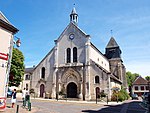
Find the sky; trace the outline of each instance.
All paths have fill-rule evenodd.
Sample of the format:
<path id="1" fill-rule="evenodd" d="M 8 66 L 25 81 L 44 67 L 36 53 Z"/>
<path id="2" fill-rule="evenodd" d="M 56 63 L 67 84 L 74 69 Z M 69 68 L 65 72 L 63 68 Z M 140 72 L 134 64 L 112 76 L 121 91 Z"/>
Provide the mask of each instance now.
<path id="1" fill-rule="evenodd" d="M 69 16 L 73 7 L 75 7 L 77 12 L 79 16 L 78 21 L 79 19 L 78 25 L 82 30 L 91 36 L 91 42 L 103 53 L 105 53 L 105 48 L 112 35 L 113 36 L 122 50 L 122 56 L 123 62 L 126 67 L 126 71 L 129 71 L 133 73 L 137 73 L 144 77 L 146 76 L 150 76 L 150 0 L 0 0 L 0 10 L 5 16 L 19 31 L 15 36 L 21 38 L 21 47 L 19 48 L 23 53 L 25 57 L 25 66 L 28 67 L 36 66 L 46 55 L 54 46 L 54 40 L 57 39 L 69 23 Z M 112 29 L 112 34 L 110 33 Z"/>

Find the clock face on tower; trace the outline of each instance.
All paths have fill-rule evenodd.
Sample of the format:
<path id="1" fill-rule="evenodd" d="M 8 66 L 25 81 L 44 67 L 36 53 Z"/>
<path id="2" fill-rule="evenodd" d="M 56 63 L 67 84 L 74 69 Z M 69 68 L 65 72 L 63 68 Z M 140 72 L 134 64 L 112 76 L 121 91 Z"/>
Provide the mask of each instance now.
<path id="1" fill-rule="evenodd" d="M 73 40 L 75 36 L 73 35 L 75 34 L 70 34 L 69 37 L 70 40 Z"/>

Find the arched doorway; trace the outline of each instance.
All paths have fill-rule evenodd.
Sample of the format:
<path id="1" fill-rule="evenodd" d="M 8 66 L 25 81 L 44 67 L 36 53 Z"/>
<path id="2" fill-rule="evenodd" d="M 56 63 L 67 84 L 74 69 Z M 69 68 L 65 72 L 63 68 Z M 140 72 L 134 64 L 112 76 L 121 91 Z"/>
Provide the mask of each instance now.
<path id="1" fill-rule="evenodd" d="M 68 84 L 67 87 L 67 98 L 77 98 L 77 85 L 73 82 L 72 82 Z"/>
<path id="2" fill-rule="evenodd" d="M 96 87 L 96 95 L 97 97 L 95 98 L 100 98 L 100 94 L 99 96 L 100 92 L 100 88 L 98 87 Z"/>
<path id="3" fill-rule="evenodd" d="M 44 95 L 45 89 L 44 84 L 41 84 L 40 87 L 40 97 L 43 97 Z"/>

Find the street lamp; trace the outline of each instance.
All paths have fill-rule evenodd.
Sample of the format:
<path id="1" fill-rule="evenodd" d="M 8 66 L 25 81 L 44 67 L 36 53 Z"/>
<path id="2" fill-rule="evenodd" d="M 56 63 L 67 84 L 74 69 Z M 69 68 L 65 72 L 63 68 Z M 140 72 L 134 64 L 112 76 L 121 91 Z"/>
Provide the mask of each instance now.
<path id="1" fill-rule="evenodd" d="M 17 41 L 14 40 L 14 45 L 15 43 L 17 47 L 20 47 L 21 43 L 21 42 L 20 38 L 19 38 L 15 36 L 13 37 L 17 38 Z"/>

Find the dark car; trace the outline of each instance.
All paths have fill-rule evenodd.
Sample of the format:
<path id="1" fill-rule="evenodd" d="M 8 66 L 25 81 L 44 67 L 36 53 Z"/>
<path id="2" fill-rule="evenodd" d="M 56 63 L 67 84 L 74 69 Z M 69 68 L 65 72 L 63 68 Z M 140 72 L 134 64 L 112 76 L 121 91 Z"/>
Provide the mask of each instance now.
<path id="1" fill-rule="evenodd" d="M 144 94 L 142 96 L 143 99 L 146 100 L 148 99 L 148 95 L 150 94 L 149 92 L 144 92 Z"/>
<path id="2" fill-rule="evenodd" d="M 7 96 L 7 97 L 11 97 L 12 96 L 12 92 L 8 87 Z"/>
<path id="3" fill-rule="evenodd" d="M 136 94 L 132 94 L 132 100 L 135 100 L 133 99 L 138 100 L 138 95 Z"/>

